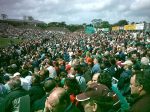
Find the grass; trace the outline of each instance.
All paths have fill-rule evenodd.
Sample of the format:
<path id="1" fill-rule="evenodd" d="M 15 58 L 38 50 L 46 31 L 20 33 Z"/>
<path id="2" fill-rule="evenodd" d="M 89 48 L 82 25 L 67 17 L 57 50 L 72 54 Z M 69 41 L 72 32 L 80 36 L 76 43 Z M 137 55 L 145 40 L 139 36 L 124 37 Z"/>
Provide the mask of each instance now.
<path id="1" fill-rule="evenodd" d="M 13 44 L 17 44 L 22 41 L 20 39 L 8 38 L 4 38 L 0 37 L 0 47 L 6 47 L 10 45 L 12 41 Z"/>

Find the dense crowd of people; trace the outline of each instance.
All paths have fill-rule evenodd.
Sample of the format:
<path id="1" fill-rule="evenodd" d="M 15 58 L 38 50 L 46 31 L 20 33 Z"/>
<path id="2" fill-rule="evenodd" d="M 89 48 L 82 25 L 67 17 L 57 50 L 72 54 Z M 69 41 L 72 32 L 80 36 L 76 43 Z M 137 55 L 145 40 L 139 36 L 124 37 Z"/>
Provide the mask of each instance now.
<path id="1" fill-rule="evenodd" d="M 25 39 L 32 38 L 47 38 L 52 35 L 52 31 L 54 33 L 55 31 L 46 30 L 42 30 L 42 29 L 36 27 L 32 28 L 29 27 L 31 26 L 27 26 L 27 28 L 24 26 L 19 27 L 15 27 L 11 25 L 4 23 L 0 23 L 0 37 L 16 38 L 21 38 Z M 57 31 L 57 32 L 61 33 L 65 33 L 62 31 Z"/>
<path id="2" fill-rule="evenodd" d="M 63 32 L 42 31 L 31 29 L 7 28 L 6 35 L 29 37 L 24 41 L 17 45 L 14 44 L 5 48 L 0 48 L 0 111 L 3 112 L 43 112 L 129 112 L 150 112 L 150 35 L 139 31 L 135 32 L 121 31 L 105 33 L 106 32 L 100 32 L 90 35 L 80 32 L 69 33 Z"/>

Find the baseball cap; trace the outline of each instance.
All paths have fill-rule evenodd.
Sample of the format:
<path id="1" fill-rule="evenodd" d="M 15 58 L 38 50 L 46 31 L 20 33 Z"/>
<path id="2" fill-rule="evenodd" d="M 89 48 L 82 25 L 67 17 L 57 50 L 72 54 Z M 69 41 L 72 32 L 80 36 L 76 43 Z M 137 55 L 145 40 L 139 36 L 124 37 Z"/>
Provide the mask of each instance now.
<path id="1" fill-rule="evenodd" d="M 14 77 L 22 75 L 18 72 L 16 72 L 13 76 Z"/>
<path id="2" fill-rule="evenodd" d="M 76 100 L 79 101 L 85 101 L 91 99 L 98 100 L 99 101 L 106 98 L 106 100 L 109 96 L 110 91 L 107 86 L 103 85 L 104 84 L 93 83 L 91 84 L 90 84 L 88 88 L 87 87 L 86 91 L 76 96 Z"/>

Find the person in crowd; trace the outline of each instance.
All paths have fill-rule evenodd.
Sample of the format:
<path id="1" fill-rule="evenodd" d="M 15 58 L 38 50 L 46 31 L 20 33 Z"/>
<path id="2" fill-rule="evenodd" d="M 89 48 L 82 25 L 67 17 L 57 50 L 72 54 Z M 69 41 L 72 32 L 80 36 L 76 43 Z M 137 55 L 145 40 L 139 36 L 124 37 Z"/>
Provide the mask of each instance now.
<path id="1" fill-rule="evenodd" d="M 10 83 L 12 86 L 11 85 L 12 89 L 11 87 L 11 92 L 7 94 L 5 98 L 4 97 L 3 106 L 0 107 L 0 108 L 4 108 L 4 112 L 8 112 L 19 111 L 19 106 L 21 102 L 20 103 L 20 98 L 23 96 L 27 95 L 29 93 L 23 89 L 22 88 L 21 84 L 21 80 L 16 78 L 12 78 L 14 79 L 11 79 L 11 83 Z"/>
<path id="2" fill-rule="evenodd" d="M 118 84 L 118 87 L 121 91 L 123 95 L 125 95 L 129 93 L 130 91 L 130 80 L 132 73 L 132 68 L 133 62 L 130 60 L 128 60 L 123 63 L 121 64 L 124 65 L 124 71 L 121 73 Z"/>
<path id="3" fill-rule="evenodd" d="M 103 85 L 104 84 L 92 83 L 93 84 L 89 85 L 85 92 L 82 93 L 76 96 L 76 100 L 80 102 L 81 102 L 81 103 L 83 106 L 85 112 L 106 112 L 111 108 L 112 104 L 112 99 L 109 95 L 110 91 L 107 86 Z"/>
<path id="4" fill-rule="evenodd" d="M 57 76 L 55 68 L 54 69 L 53 64 L 51 60 L 50 59 L 47 63 L 46 61 L 46 67 L 49 72 L 49 77 L 54 78 L 58 77 Z"/>
<path id="5" fill-rule="evenodd" d="M 101 71 L 99 62 L 98 58 L 95 57 L 93 61 L 94 64 L 91 71 L 92 71 L 92 74 L 99 73 Z"/>
<path id="6" fill-rule="evenodd" d="M 112 86 L 112 77 L 110 72 L 104 71 L 99 75 L 99 79 L 98 77 L 97 82 L 98 83 L 106 85 L 110 90 Z"/>
<path id="7" fill-rule="evenodd" d="M 34 111 L 40 111 L 44 110 L 46 98 L 48 97 L 51 92 L 56 86 L 56 82 L 52 79 L 48 80 L 44 82 L 44 87 L 43 88 L 46 93 L 45 96 L 44 96 L 40 99 L 34 102 L 32 109 Z"/>
<path id="8" fill-rule="evenodd" d="M 40 77 L 38 75 L 34 74 L 33 74 L 31 79 L 32 85 L 31 83 L 31 87 L 29 91 L 30 99 L 31 107 L 35 101 L 41 98 L 45 95 L 45 93 L 41 85 L 40 84 Z"/>
<path id="9" fill-rule="evenodd" d="M 150 76 L 149 72 L 150 74 L 150 69 L 145 69 L 141 71 L 136 71 L 131 78 L 130 83 L 131 90 L 131 94 L 132 94 L 134 98 L 135 96 L 135 101 L 132 105 L 130 111 L 133 112 L 149 112 L 150 110 L 150 105 L 149 107 L 150 101 Z"/>
<path id="10" fill-rule="evenodd" d="M 85 91 L 86 87 L 85 77 L 84 79 L 83 74 L 83 73 L 81 69 L 81 65 L 77 65 L 72 68 L 74 68 L 75 76 L 76 80 L 77 80 L 80 87 L 80 89 L 82 92 Z"/>
<path id="11" fill-rule="evenodd" d="M 3 86 L 5 81 L 6 81 L 7 77 L 1 79 L 0 84 L 1 89 L 0 94 L 1 94 L 0 98 L 5 99 L 1 97 L 13 92 L 13 79 L 17 80 L 21 80 L 21 85 L 24 89 L 29 91 L 32 104 L 34 104 L 33 102 L 42 98 L 44 98 L 45 93 L 42 87 L 46 81 L 53 79 L 57 81 L 57 86 L 61 87 L 66 86 L 65 88 L 72 88 L 69 82 L 65 84 L 65 80 L 67 77 L 76 79 L 80 88 L 81 92 L 85 92 L 87 84 L 91 79 L 95 80 L 93 76 L 95 74 L 100 73 L 99 77 L 97 82 L 106 86 L 111 90 L 111 78 L 114 77 L 118 80 L 118 88 L 114 89 L 114 91 L 117 90 L 116 94 L 121 98 L 120 102 L 124 103 L 123 110 L 128 109 L 128 105 L 125 100 L 131 94 L 130 89 L 130 80 L 132 72 L 140 69 L 144 71 L 146 69 L 150 68 L 150 56 L 149 43 L 147 40 L 150 35 L 146 33 L 146 39 L 144 36 L 146 32 L 140 31 L 142 32 L 136 31 L 134 32 L 127 31 L 115 32 L 113 31 L 105 33 L 100 31 L 94 34 L 89 35 L 79 31 L 75 32 L 55 31 L 32 28 L 17 28 L 4 23 L 6 26 L 4 31 L 0 31 L 0 35 L 12 38 L 14 37 L 21 38 L 21 43 L 15 44 L 12 40 L 10 45 L 2 48 L 0 48 L 0 77 L 4 77 L 6 74 L 11 78 L 6 84 L 7 93 L 4 95 L 4 90 Z M 132 34 L 136 32 L 137 36 Z M 65 65 L 70 65 L 68 66 L 65 69 Z M 103 71 L 108 72 L 103 74 Z M 137 100 L 141 98 L 142 97 L 138 97 Z M 38 74 L 36 76 L 33 74 Z M 22 96 L 20 97 L 27 98 Z M 71 92 L 69 95 L 73 93 Z M 68 75 L 65 74 L 68 73 Z"/>
<path id="12" fill-rule="evenodd" d="M 141 69 L 146 69 L 150 68 L 150 58 L 146 57 L 142 57 L 141 60 Z"/>
<path id="13" fill-rule="evenodd" d="M 76 79 L 74 78 L 66 78 L 65 81 L 64 86 L 65 90 L 67 90 L 70 96 L 70 98 L 71 102 L 77 105 L 77 103 L 75 97 L 75 96 L 81 92 L 80 87 Z M 76 88 L 76 89 L 75 90 L 75 88 Z"/>
<path id="14" fill-rule="evenodd" d="M 4 97 L 7 93 L 8 92 L 7 89 L 3 83 L 3 78 L 4 77 L 0 76 L 0 97 Z"/>
<path id="15" fill-rule="evenodd" d="M 23 88 L 24 89 L 28 91 L 30 89 L 31 85 L 30 81 L 25 79 L 26 78 L 23 78 L 19 72 L 16 72 L 13 76 L 13 77 L 21 80 L 21 85 Z M 31 78 L 31 77 L 30 76 L 30 78 Z"/>
<path id="16" fill-rule="evenodd" d="M 134 53 L 131 55 L 131 59 L 133 63 L 133 67 L 132 65 L 133 70 L 137 70 L 141 69 L 140 61 L 138 56 L 136 55 L 139 53 L 135 52 L 137 53 Z"/>
<path id="17" fill-rule="evenodd" d="M 97 73 L 93 75 L 92 80 L 91 80 L 86 84 L 88 85 L 92 83 L 97 83 L 98 82 L 100 77 L 100 73 Z"/>
<path id="18" fill-rule="evenodd" d="M 44 112 L 50 112 L 48 111 L 52 112 L 50 111 L 55 112 L 61 112 L 59 111 L 66 112 L 79 112 L 81 111 L 77 109 L 75 105 L 74 107 L 74 104 L 70 102 L 70 100 L 69 95 L 65 89 L 60 87 L 56 87 L 56 89 L 55 87 L 49 96 L 46 100 L 45 105 Z"/>

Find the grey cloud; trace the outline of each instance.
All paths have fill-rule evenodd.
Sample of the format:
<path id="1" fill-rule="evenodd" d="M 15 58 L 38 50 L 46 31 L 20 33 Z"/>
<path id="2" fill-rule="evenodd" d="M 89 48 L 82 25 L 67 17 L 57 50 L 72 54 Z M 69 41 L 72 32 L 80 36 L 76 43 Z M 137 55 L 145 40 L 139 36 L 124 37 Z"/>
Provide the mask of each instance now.
<path id="1" fill-rule="evenodd" d="M 46 22 L 57 21 L 66 21 L 66 23 L 89 23 L 92 19 L 97 18 L 101 18 L 99 19 L 110 21 L 111 23 L 115 23 L 121 19 L 126 19 L 130 21 L 138 21 L 145 20 L 150 22 L 149 20 L 150 16 L 149 9 L 150 11 L 150 1 L 148 0 L 124 0 L 126 1 L 118 0 L 104 0 L 106 1 L 98 0 L 0 0 L 0 13 L 6 13 L 11 18 L 22 18 L 23 15 L 30 15 L 34 17 L 35 19 L 42 20 Z"/>

